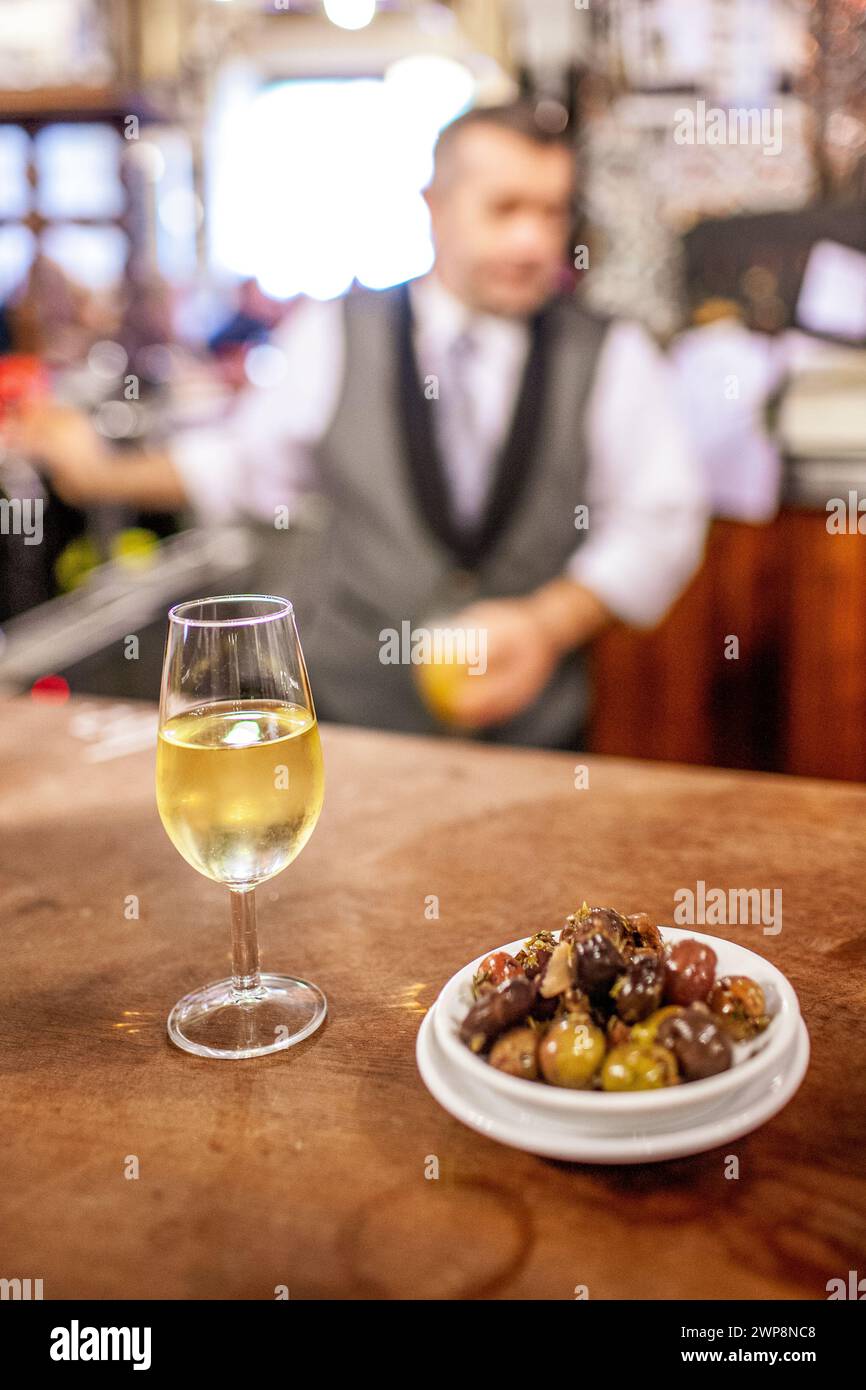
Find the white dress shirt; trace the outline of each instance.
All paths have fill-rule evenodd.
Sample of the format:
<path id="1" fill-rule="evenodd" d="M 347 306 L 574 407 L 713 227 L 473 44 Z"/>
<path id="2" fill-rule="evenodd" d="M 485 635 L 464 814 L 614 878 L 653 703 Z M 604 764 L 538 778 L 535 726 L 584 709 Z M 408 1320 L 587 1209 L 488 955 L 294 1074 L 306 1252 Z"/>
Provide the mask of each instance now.
<path id="1" fill-rule="evenodd" d="M 637 627 L 651 627 L 663 616 L 700 562 L 707 524 L 707 508 L 701 470 L 679 413 L 669 365 L 648 334 L 636 323 L 624 320 L 612 324 L 605 338 L 587 404 L 586 433 L 588 460 L 585 501 L 589 511 L 588 531 L 567 567 L 568 575 L 595 593 L 616 616 Z M 280 380 L 243 390 L 226 422 L 177 434 L 171 445 L 172 458 L 202 521 L 226 522 L 250 516 L 273 523 L 277 506 L 291 507 L 302 493 L 316 490 L 313 450 L 326 433 L 337 407 L 343 376 L 346 343 L 340 301 L 301 303 L 271 340 L 284 355 Z M 467 518 L 482 505 L 497 454 L 509 428 L 529 345 L 529 329 L 524 321 L 470 313 L 432 274 L 410 284 L 419 376 L 438 379 L 441 404 L 447 408 L 448 354 L 455 337 L 469 328 L 475 346 L 465 370 L 470 373 L 478 441 L 471 466 L 463 453 L 457 467 L 476 466 L 488 476 L 457 484 L 454 458 L 442 457 L 454 498 Z"/>
<path id="2" fill-rule="evenodd" d="M 683 413 L 700 453 L 712 515 L 759 523 L 771 520 L 778 510 L 782 475 L 782 452 L 766 421 L 766 402 L 780 385 L 789 366 L 784 335 L 774 336 L 752 332 L 740 323 L 727 319 L 683 332 L 670 349 L 670 359 L 680 394 Z"/>
<path id="3" fill-rule="evenodd" d="M 442 460 L 458 520 L 468 523 L 476 522 L 484 508 L 497 457 L 509 428 L 530 344 L 529 328 L 525 321 L 470 311 L 431 275 L 410 284 L 415 352 L 421 383 L 433 376 L 438 392 L 433 421 L 441 419 L 440 443 L 444 445 L 454 433 L 448 422 L 454 396 L 464 392 L 472 400 L 475 448 L 459 450 L 441 447 Z M 451 348 L 464 334 L 471 334 L 474 346 L 462 368 L 460 382 L 452 380 Z"/>

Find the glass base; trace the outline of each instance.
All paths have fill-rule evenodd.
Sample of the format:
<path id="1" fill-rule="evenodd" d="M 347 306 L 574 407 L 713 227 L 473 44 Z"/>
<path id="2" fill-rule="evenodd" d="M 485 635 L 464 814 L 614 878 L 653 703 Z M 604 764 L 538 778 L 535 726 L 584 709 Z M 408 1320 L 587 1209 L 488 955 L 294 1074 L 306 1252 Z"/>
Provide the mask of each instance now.
<path id="1" fill-rule="evenodd" d="M 170 1012 L 167 1024 L 169 1037 L 180 1048 L 201 1056 L 232 1059 L 251 1058 L 285 1050 L 311 1035 L 324 1021 L 327 1011 L 326 997 L 317 986 L 304 980 L 273 974 L 261 974 L 261 988 L 253 992 L 236 990 L 231 979 L 222 980 L 195 990 L 178 1001 Z"/>

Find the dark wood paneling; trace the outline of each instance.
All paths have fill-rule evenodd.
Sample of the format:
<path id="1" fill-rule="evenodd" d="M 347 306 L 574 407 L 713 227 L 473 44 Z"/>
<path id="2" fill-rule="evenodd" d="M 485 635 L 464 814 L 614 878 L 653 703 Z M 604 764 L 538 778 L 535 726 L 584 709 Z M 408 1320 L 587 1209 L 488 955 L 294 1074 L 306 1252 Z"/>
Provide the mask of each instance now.
<path id="1" fill-rule="evenodd" d="M 596 642 L 593 653 L 594 693 L 592 748 L 598 752 L 866 780 L 866 536 L 828 534 L 825 512 L 791 509 L 766 526 L 716 520 L 711 529 L 704 566 L 662 625 L 647 634 L 617 626 Z M 726 658 L 727 637 L 739 638 L 739 658 Z"/>

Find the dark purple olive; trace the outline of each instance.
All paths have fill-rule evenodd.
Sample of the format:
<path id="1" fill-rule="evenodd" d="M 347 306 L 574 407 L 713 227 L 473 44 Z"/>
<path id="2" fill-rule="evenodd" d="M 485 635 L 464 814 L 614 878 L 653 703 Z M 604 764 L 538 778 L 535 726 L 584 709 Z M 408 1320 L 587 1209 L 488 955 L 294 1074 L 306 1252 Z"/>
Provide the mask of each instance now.
<path id="1" fill-rule="evenodd" d="M 595 1001 L 606 996 L 617 978 L 625 970 L 625 961 L 617 947 L 605 933 L 599 931 L 587 939 L 577 942 L 575 950 L 575 984 Z"/>
<path id="2" fill-rule="evenodd" d="M 539 1021 L 548 1022 L 555 1016 L 559 1008 L 560 996 L 544 997 L 538 991 L 530 1013 L 530 1017 Z"/>
<path id="3" fill-rule="evenodd" d="M 599 933 L 606 935 L 621 952 L 629 938 L 629 929 L 625 918 L 613 908 L 592 908 L 582 917 L 578 914 L 574 914 L 568 918 L 560 939 L 582 942 Z"/>
<path id="4" fill-rule="evenodd" d="M 653 954 L 635 958 L 616 982 L 611 992 L 617 1013 L 625 1022 L 632 1024 L 646 1018 L 660 1006 L 665 982 L 665 967 L 662 959 Z"/>
<path id="5" fill-rule="evenodd" d="M 474 1053 L 485 1051 L 499 1034 L 524 1020 L 534 1004 L 537 990 L 537 984 L 522 974 L 509 979 L 495 989 L 484 992 L 472 1006 L 464 1019 L 459 1031 L 460 1038 Z"/>
<path id="6" fill-rule="evenodd" d="M 723 1028 L 716 1021 L 704 1003 L 696 1002 L 677 1015 L 668 1017 L 660 1023 L 656 1033 L 656 1040 L 660 1046 L 669 1048 L 676 1056 L 682 1076 L 687 1082 L 704 1079 L 726 1070 L 732 1065 L 732 1048 Z"/>

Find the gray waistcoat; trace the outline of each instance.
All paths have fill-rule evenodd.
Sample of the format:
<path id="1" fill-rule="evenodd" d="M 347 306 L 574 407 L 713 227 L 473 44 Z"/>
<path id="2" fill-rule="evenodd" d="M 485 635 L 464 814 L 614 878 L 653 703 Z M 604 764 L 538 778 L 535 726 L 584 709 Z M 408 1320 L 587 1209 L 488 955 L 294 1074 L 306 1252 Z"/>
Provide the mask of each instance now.
<path id="1" fill-rule="evenodd" d="M 439 727 L 416 695 L 411 666 L 382 663 L 383 632 L 454 612 L 476 598 L 522 595 L 557 576 L 587 531 L 575 528 L 575 508 L 586 501 L 585 407 L 606 326 L 569 301 L 555 301 L 544 311 L 544 383 L 531 458 L 518 461 L 527 474 L 493 541 L 469 571 L 442 540 L 418 505 L 418 482 L 407 463 L 406 380 L 405 289 L 361 292 L 345 299 L 346 365 L 341 395 L 333 421 L 317 452 L 317 471 L 329 506 L 322 536 L 293 597 L 319 717 L 409 732 L 433 732 Z M 579 652 L 562 663 L 545 691 L 531 707 L 487 737 L 549 747 L 568 739 L 586 716 L 587 693 L 585 660 Z"/>

